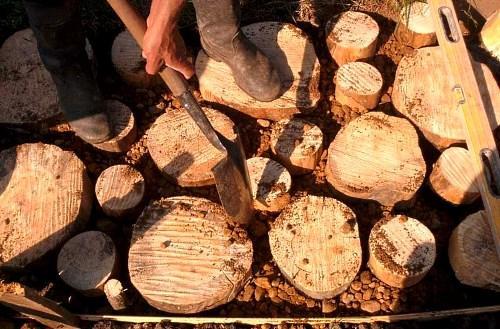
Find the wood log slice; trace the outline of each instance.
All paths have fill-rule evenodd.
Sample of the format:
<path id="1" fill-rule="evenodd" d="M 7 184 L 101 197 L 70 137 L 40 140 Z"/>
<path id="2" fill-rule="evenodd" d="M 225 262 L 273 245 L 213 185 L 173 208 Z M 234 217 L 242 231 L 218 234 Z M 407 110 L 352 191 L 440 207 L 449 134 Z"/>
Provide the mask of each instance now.
<path id="1" fill-rule="evenodd" d="M 376 107 L 379 102 L 383 85 L 383 81 L 382 76 L 378 70 L 373 66 L 367 63 L 361 62 L 352 62 L 341 65 L 336 74 L 335 79 L 335 99 L 343 105 L 347 105 L 352 109 L 356 109 L 365 112 Z"/>
<path id="2" fill-rule="evenodd" d="M 426 165 L 419 144 L 417 132 L 411 123 L 405 119 L 387 115 L 381 112 L 369 112 L 355 119 L 341 129 L 329 147 L 327 164 L 325 171 L 328 182 L 337 190 L 354 198 L 374 200 L 385 206 L 394 206 L 401 202 L 411 201 L 424 181 L 426 170 Z"/>
<path id="3" fill-rule="evenodd" d="M 438 47 L 426 47 L 417 50 L 411 55 L 403 57 L 397 69 L 392 95 L 392 100 L 396 109 L 416 125 L 427 139 L 436 147 L 441 150 L 445 149 L 454 144 L 464 144 L 466 133 L 464 126 L 462 112 L 456 107 L 457 99 L 453 91 L 454 81 L 448 69 L 443 51 Z M 483 64 L 480 68 L 476 62 L 478 73 L 481 69 L 486 85 L 481 83 L 482 79 L 479 80 L 481 93 L 490 97 L 491 101 L 485 103 L 486 110 L 493 130 L 500 124 L 500 90 L 490 70 Z"/>
<path id="4" fill-rule="evenodd" d="M 309 195 L 298 199 L 286 207 L 271 226 L 269 233 L 269 241 L 272 255 L 283 275 L 298 289 L 310 297 L 317 299 L 331 298 L 345 291 L 354 279 L 361 266 L 362 253 L 356 217 L 353 211 L 344 204 L 332 198 Z"/>
<path id="5" fill-rule="evenodd" d="M 369 58 L 375 54 L 379 32 L 379 27 L 376 21 L 368 15 L 360 12 L 352 11 L 348 11 L 343 13 L 339 16 L 327 22 L 325 27 L 326 43 L 332 57 L 339 66 L 346 63 Z"/>
<path id="6" fill-rule="evenodd" d="M 264 211 L 277 212 L 282 210 L 290 201 L 290 191 L 292 183 L 292 179 L 290 174 L 286 168 L 277 162 L 268 158 L 260 157 L 255 157 L 247 160 L 247 163 L 254 202 L 255 209 Z"/>
<path id="7" fill-rule="evenodd" d="M 436 256 L 436 250 L 435 239 L 431 231 L 423 224 L 417 220 L 401 215 L 392 218 L 381 220 L 374 225 L 369 237 L 369 251 L 370 255 L 368 265 L 375 276 L 382 281 L 391 286 L 401 288 L 405 288 L 416 284 L 423 279 L 434 263 Z"/>
<path id="8" fill-rule="evenodd" d="M 497 9 L 487 20 L 482 29 L 480 34 L 482 42 L 484 46 L 496 59 L 500 61 L 500 9 Z"/>
<path id="9" fill-rule="evenodd" d="M 126 290 L 120 281 L 116 279 L 109 279 L 104 286 L 104 292 L 109 303 L 113 309 L 113 310 L 117 311 L 126 309 L 131 303 L 128 295 Z"/>
<path id="10" fill-rule="evenodd" d="M 15 124 L 31 124 L 50 119 L 61 114 L 56 88 L 49 73 L 44 67 L 39 55 L 36 39 L 31 29 L 24 29 L 13 34 L 5 41 L 0 49 L 0 96 L 0 123 Z M 92 49 L 87 40 L 87 54 L 90 60 L 93 56 Z"/>
<path id="11" fill-rule="evenodd" d="M 475 287 L 488 289 L 500 292 L 500 260 L 497 255 L 492 232 L 485 211 L 480 211 L 470 215 L 461 222 L 454 230 L 450 238 L 448 253 L 450 263 L 457 278 L 461 283 Z"/>
<path id="12" fill-rule="evenodd" d="M 295 113 L 314 109 L 320 97 L 319 89 L 320 69 L 319 62 L 312 43 L 304 32 L 291 24 L 275 22 L 262 22 L 252 24 L 242 28 L 243 33 L 270 59 L 278 71 L 282 84 L 282 95 L 276 100 L 269 102 L 257 101 L 239 88 L 231 77 L 232 75 L 230 68 L 225 64 L 209 58 L 202 49 L 197 56 L 195 68 L 199 81 L 201 94 L 205 100 L 224 104 L 252 117 L 277 121 L 286 118 L 292 117 Z"/>
<path id="13" fill-rule="evenodd" d="M 133 113 L 125 104 L 115 100 L 106 100 L 105 104 L 112 129 L 113 136 L 111 139 L 104 142 L 92 145 L 97 148 L 108 152 L 121 153 L 128 151 L 136 140 L 137 136 L 137 130 Z"/>
<path id="14" fill-rule="evenodd" d="M 132 283 L 151 306 L 170 313 L 195 313 L 210 309 L 229 302 L 234 298 L 250 276 L 253 253 L 252 244 L 243 229 L 235 228 L 228 224 L 229 219 L 221 206 L 205 199 L 193 197 L 171 197 L 152 202 L 145 209 L 134 227 L 129 255 L 129 272 Z"/>
<path id="15" fill-rule="evenodd" d="M 480 197 L 480 193 L 476 181 L 477 176 L 471 155 L 467 149 L 459 147 L 452 147 L 445 150 L 434 165 L 429 180 L 430 185 L 433 191 L 446 201 L 456 205 L 463 204 L 468 204 L 472 203 Z"/>
<path id="16" fill-rule="evenodd" d="M 147 133 L 147 147 L 154 162 L 164 176 L 181 186 L 204 186 L 216 184 L 211 169 L 223 158 L 223 154 L 213 147 L 184 108 L 175 111 L 170 111 L 158 117 Z M 216 131 L 231 141 L 237 142 L 238 138 L 235 125 L 227 116 L 213 109 L 202 108 Z"/>
<path id="17" fill-rule="evenodd" d="M 104 233 L 97 231 L 88 231 L 77 235 L 68 241 L 62 248 L 59 253 L 57 260 L 57 267 L 59 275 L 64 282 L 69 286 L 89 296 L 95 296 L 104 294 L 104 285 L 117 269 L 117 258 L 116 249 L 111 238 Z"/>
<path id="18" fill-rule="evenodd" d="M 141 173 L 134 168 L 128 165 L 115 165 L 108 168 L 101 173 L 96 182 L 95 191 L 97 199 L 102 208 L 103 212 L 107 215 L 113 217 L 122 217 L 134 212 L 142 201 L 145 191 L 145 182 Z"/>
<path id="19" fill-rule="evenodd" d="M 274 124 L 271 133 L 271 150 L 279 160 L 289 171 L 293 175 L 299 175 L 308 173 L 314 170 L 320 159 L 323 149 L 323 134 L 319 127 L 305 120 L 297 118 L 282 120 Z"/>
<path id="20" fill-rule="evenodd" d="M 111 51 L 111 58 L 116 71 L 125 82 L 130 85 L 139 88 L 148 88 L 158 83 L 157 79 L 154 75 L 149 75 L 145 70 L 146 61 L 142 56 L 142 51 L 129 32 L 126 30 L 117 35 L 113 43 Z"/>
<path id="21" fill-rule="evenodd" d="M 57 146 L 38 143 L 36 144 L 24 144 L 4 150 L 0 153 L 0 268 L 21 269 L 54 248 L 84 227 L 89 219 L 92 206 L 93 195 L 92 186 L 86 173 L 85 166 L 74 153 L 62 150 Z"/>
<path id="22" fill-rule="evenodd" d="M 433 20 L 432 21 L 431 9 L 427 3 L 419 2 L 412 2 L 411 4 L 402 8 L 399 17 L 399 21 L 396 27 L 395 34 L 396 39 L 403 44 L 416 49 L 422 47 L 435 45 L 437 41 Z"/>

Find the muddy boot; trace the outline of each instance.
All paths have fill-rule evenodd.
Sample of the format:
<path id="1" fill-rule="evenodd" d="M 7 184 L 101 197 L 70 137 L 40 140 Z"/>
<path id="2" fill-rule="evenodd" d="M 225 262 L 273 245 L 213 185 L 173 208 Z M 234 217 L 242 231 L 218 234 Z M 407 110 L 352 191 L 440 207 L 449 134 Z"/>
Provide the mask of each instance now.
<path id="1" fill-rule="evenodd" d="M 281 82 L 277 71 L 269 60 L 254 44 L 250 42 L 240 29 L 240 9 L 239 0 L 192 0 L 196 10 L 197 21 L 200 33 L 202 46 L 209 56 L 215 60 L 224 62 L 231 68 L 236 84 L 249 95 L 260 101 L 272 101 L 280 95 L 281 89 Z"/>
<path id="2" fill-rule="evenodd" d="M 49 71 L 57 89 L 60 105 L 66 119 L 79 137 L 92 144 L 103 142 L 111 138 L 111 132 L 101 95 L 93 75 L 85 49 L 85 40 L 79 16 L 79 2 L 75 0 L 25 0 L 24 4 L 28 15 L 31 27 L 37 40 L 39 53 L 45 67 Z"/>

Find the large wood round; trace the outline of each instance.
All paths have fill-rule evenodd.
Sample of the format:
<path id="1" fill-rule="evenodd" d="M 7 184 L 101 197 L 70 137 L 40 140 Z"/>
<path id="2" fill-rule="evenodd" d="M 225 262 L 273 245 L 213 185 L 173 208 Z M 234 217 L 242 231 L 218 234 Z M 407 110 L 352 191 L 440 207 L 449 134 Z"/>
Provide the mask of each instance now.
<path id="1" fill-rule="evenodd" d="M 223 154 L 213 147 L 184 108 L 179 110 L 169 111 L 158 118 L 147 133 L 147 144 L 150 155 L 161 172 L 169 179 L 181 186 L 201 186 L 214 185 L 215 181 L 211 169 L 222 159 Z M 203 108 L 204 111 L 215 130 L 231 141 L 236 141 L 238 137 L 234 123 L 225 115 L 213 109 Z"/>
<path id="2" fill-rule="evenodd" d="M 419 48 L 436 44 L 437 40 L 434 25 L 432 18 L 430 6 L 426 3 L 422 2 L 412 2 L 411 4 L 402 8 L 400 12 L 399 21 L 394 34 L 395 34 L 396 39 L 405 45 L 415 48 Z"/>
<path id="3" fill-rule="evenodd" d="M 96 182 L 95 191 L 97 199 L 102 208 L 103 212 L 107 215 L 113 217 L 122 217 L 134 211 L 141 202 L 144 196 L 145 188 L 144 178 L 140 172 L 134 168 L 128 165 L 116 165 L 108 168 L 101 173 Z"/>
<path id="4" fill-rule="evenodd" d="M 347 11 L 327 22 L 325 30 L 326 42 L 329 50 L 332 57 L 339 66 L 348 62 L 351 62 L 372 57 L 376 51 L 378 35 L 379 35 L 379 27 L 376 21 L 368 15 L 360 12 L 352 11 Z"/>
<path id="5" fill-rule="evenodd" d="M 392 218 L 381 220 L 374 225 L 369 237 L 369 249 L 370 255 L 368 265 L 377 278 L 389 285 L 395 287 L 403 288 L 411 286 L 423 279 L 434 263 L 436 256 L 436 250 L 435 239 L 431 231 L 423 224 L 417 220 L 401 215 Z"/>
<path id="6" fill-rule="evenodd" d="M 65 283 L 71 287 L 89 296 L 104 294 L 104 286 L 106 282 L 113 274 L 117 265 L 117 260 L 116 249 L 111 238 L 104 233 L 97 231 L 87 231 L 76 236 L 69 240 L 60 250 L 57 260 L 57 266 L 58 274 Z"/>
<path id="7" fill-rule="evenodd" d="M 464 284 L 476 287 L 490 289 L 500 292 L 500 260 L 497 254 L 490 225 L 488 223 L 487 215 L 483 210 L 470 215 L 461 222 L 454 230 L 450 238 L 448 253 L 450 263 L 458 280 Z"/>
<path id="8" fill-rule="evenodd" d="M 254 209 L 273 212 L 281 211 L 290 201 L 290 196 L 289 192 L 292 184 L 292 179 L 290 174 L 286 168 L 277 162 L 268 158 L 260 157 L 255 157 L 247 160 L 248 169 L 254 201 Z"/>
<path id="9" fill-rule="evenodd" d="M 480 197 L 480 193 L 476 184 L 476 175 L 474 163 L 469 151 L 467 149 L 459 147 L 452 147 L 445 150 L 434 165 L 429 180 L 431 188 L 443 199 L 453 204 L 470 204 Z"/>
<path id="10" fill-rule="evenodd" d="M 209 58 L 203 50 L 199 52 L 196 62 L 196 73 L 198 77 L 202 95 L 205 100 L 221 103 L 231 107 L 238 111 L 255 118 L 278 120 L 291 117 L 297 112 L 314 108 L 320 97 L 319 91 L 320 67 L 313 45 L 304 32 L 291 24 L 275 22 L 263 22 L 249 25 L 242 28 L 243 33 L 260 49 L 266 54 L 273 63 L 278 71 L 283 85 L 283 94 L 276 100 L 269 102 L 257 101 L 240 89 L 233 80 L 230 68 L 225 64 Z"/>
<path id="11" fill-rule="evenodd" d="M 327 165 L 325 170 L 328 182 L 337 190 L 351 197 L 374 200 L 385 206 L 395 206 L 398 202 L 411 200 L 422 184 L 426 173 L 426 167 L 420 147 L 416 130 L 407 119 L 387 115 L 381 112 L 370 112 L 360 116 L 341 129 L 329 147 Z"/>
<path id="12" fill-rule="evenodd" d="M 351 62 L 342 65 L 338 70 L 335 77 L 335 99 L 340 103 L 348 106 L 352 109 L 357 109 L 362 110 L 373 109 L 378 105 L 383 85 L 383 81 L 381 73 L 373 66 L 367 63 L 361 62 Z"/>
<path id="13" fill-rule="evenodd" d="M 331 298 L 346 290 L 355 277 L 361 265 L 362 255 L 357 223 L 355 213 L 344 204 L 332 198 L 315 196 L 306 196 L 298 199 L 284 209 L 272 225 L 269 235 L 269 241 L 272 255 L 283 275 L 298 289 L 312 298 L 320 299 Z"/>
<path id="14" fill-rule="evenodd" d="M 129 269 L 131 281 L 149 304 L 161 310 L 173 313 L 197 313 L 230 302 L 237 294 L 250 275 L 253 253 L 252 245 L 244 230 L 231 227 L 228 223 L 229 219 L 221 206 L 202 198 L 188 197 L 173 197 L 151 202 L 135 224 L 129 254 Z"/>
<path id="15" fill-rule="evenodd" d="M 465 143 L 466 134 L 463 121 L 463 115 L 461 111 L 456 109 L 457 97 L 452 90 L 455 84 L 447 66 L 443 50 L 438 47 L 425 47 L 415 51 L 413 55 L 403 57 L 397 69 L 392 95 L 392 101 L 397 110 L 415 124 L 432 144 L 441 150 L 457 143 Z M 500 90 L 491 72 L 485 65 L 481 65 L 483 75 L 487 83 L 487 89 L 491 98 L 491 106 L 487 108 L 490 118 L 490 122 L 500 123 Z"/>
<path id="16" fill-rule="evenodd" d="M 85 166 L 73 152 L 64 151 L 55 145 L 38 144 L 24 144 L 4 150 L 0 153 L 0 267 L 19 269 L 24 267 L 54 248 L 84 227 L 88 221 L 92 207 L 93 193 L 92 186 L 86 174 Z"/>
<path id="17" fill-rule="evenodd" d="M 496 59 L 500 61 L 500 37 L 499 33 L 500 29 L 500 9 L 497 9 L 487 20 L 482 29 L 480 34 L 481 40 L 484 46 Z"/>
<path id="18" fill-rule="evenodd" d="M 315 169 L 323 151 L 323 134 L 319 127 L 305 120 L 297 118 L 282 120 L 273 125 L 271 136 L 271 150 L 285 167 L 289 170 L 292 175 L 297 175 L 309 173 Z"/>

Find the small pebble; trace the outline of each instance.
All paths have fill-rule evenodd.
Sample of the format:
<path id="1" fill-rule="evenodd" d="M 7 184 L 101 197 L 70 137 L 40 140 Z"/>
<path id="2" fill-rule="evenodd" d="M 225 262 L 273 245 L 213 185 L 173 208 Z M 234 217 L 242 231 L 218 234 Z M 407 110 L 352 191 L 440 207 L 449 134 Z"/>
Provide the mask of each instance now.
<path id="1" fill-rule="evenodd" d="M 268 128 L 270 126 L 270 122 L 267 120 L 262 119 L 258 119 L 257 122 L 261 127 Z"/>
<path id="2" fill-rule="evenodd" d="M 330 313 L 336 310 L 336 304 L 333 303 L 329 300 L 326 299 L 322 300 L 322 313 Z"/>

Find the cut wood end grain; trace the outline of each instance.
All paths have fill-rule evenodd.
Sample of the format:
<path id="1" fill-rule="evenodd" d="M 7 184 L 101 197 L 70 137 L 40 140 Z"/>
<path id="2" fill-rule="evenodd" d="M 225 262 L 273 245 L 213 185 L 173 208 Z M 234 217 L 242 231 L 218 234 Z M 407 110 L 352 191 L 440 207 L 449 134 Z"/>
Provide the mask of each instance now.
<path id="1" fill-rule="evenodd" d="M 432 20 L 431 9 L 427 3 L 419 2 L 412 2 L 409 6 L 402 8 L 400 15 L 398 24 L 395 31 L 395 36 L 401 43 L 415 48 L 419 48 L 436 44 L 437 40 L 435 32 L 434 24 Z"/>
<path id="2" fill-rule="evenodd" d="M 484 46 L 496 59 L 500 61 L 500 9 L 497 9 L 487 20 L 482 29 L 480 34 L 482 42 Z"/>
<path id="3" fill-rule="evenodd" d="M 435 239 L 431 231 L 423 224 L 417 220 L 403 215 L 399 215 L 389 219 L 380 220 L 373 227 L 369 237 L 369 248 L 370 256 L 368 264 L 372 272 L 382 281 L 391 286 L 402 288 L 408 287 L 417 283 L 423 279 L 434 263 L 436 256 L 436 250 Z"/>
<path id="4" fill-rule="evenodd" d="M 195 313 L 210 309 L 229 302 L 234 298 L 250 276 L 253 253 L 252 244 L 244 230 L 229 224 L 229 218 L 221 206 L 205 199 L 194 197 L 171 197 L 151 202 L 145 209 L 134 227 L 132 238 L 128 264 L 131 281 L 137 289 L 150 305 L 161 310 L 173 313 Z"/>
<path id="5" fill-rule="evenodd" d="M 127 293 L 122 284 L 119 280 L 115 279 L 109 279 L 104 286 L 104 292 L 109 303 L 113 309 L 117 311 L 126 309 L 130 304 L 131 302 Z"/>
<path id="6" fill-rule="evenodd" d="M 353 211 L 344 204 L 332 198 L 309 195 L 296 200 L 285 208 L 272 225 L 269 235 L 270 246 L 273 257 L 284 276 L 298 289 L 313 298 L 320 299 L 331 298 L 345 291 L 355 277 L 361 265 L 361 248 L 356 217 Z"/>
<path id="7" fill-rule="evenodd" d="M 101 173 L 96 182 L 95 191 L 97 199 L 105 214 L 112 217 L 122 217 L 132 213 L 136 209 L 143 199 L 145 190 L 145 183 L 142 174 L 134 168 L 128 165 L 115 165 L 108 168 Z"/>

